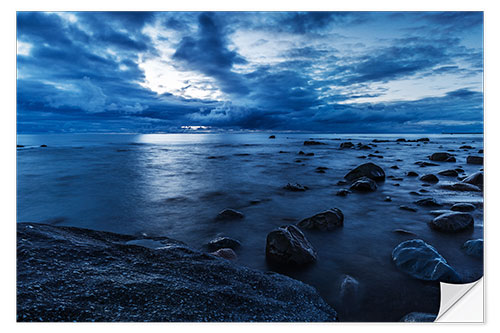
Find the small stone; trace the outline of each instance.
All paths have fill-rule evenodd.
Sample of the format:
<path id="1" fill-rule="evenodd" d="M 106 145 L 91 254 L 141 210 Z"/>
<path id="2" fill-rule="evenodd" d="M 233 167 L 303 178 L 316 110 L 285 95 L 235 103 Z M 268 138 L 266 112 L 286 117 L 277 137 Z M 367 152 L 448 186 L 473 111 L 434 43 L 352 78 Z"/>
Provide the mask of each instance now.
<path id="1" fill-rule="evenodd" d="M 329 231 L 337 228 L 343 226 L 344 216 L 341 210 L 337 208 L 333 208 L 326 211 L 316 214 L 313 216 L 304 219 L 297 223 L 297 226 L 303 229 L 316 229 L 324 231 L 327 230 Z"/>
<path id="2" fill-rule="evenodd" d="M 466 212 L 470 212 L 475 210 L 475 206 L 469 203 L 455 203 L 451 208 L 452 211 Z"/>
<path id="3" fill-rule="evenodd" d="M 231 209 L 228 208 L 223 210 L 217 215 L 216 220 L 231 220 L 240 219 L 244 218 L 244 215 L 242 213 L 232 209 Z"/>
<path id="4" fill-rule="evenodd" d="M 417 173 L 413 171 L 409 171 L 407 174 L 408 177 L 418 177 L 418 173 Z"/>
<path id="5" fill-rule="evenodd" d="M 405 205 L 401 205 L 400 207 L 399 205 L 399 209 L 408 211 L 413 212 L 417 212 L 417 210 L 416 209 Z"/>
<path id="6" fill-rule="evenodd" d="M 295 192 L 304 191 L 305 191 L 309 188 L 307 186 L 303 186 L 303 185 L 297 183 L 293 184 L 288 183 L 284 188 L 284 189 Z"/>
<path id="7" fill-rule="evenodd" d="M 421 181 L 429 183 L 435 183 L 439 182 L 439 180 L 435 175 L 431 174 L 427 174 L 421 177 L 420 178 Z"/>
<path id="8" fill-rule="evenodd" d="M 451 170 L 446 170 L 438 172 L 438 175 L 453 177 L 457 177 L 458 176 L 458 172 L 456 170 L 450 169 Z"/>
<path id="9" fill-rule="evenodd" d="M 473 164 L 482 165 L 483 163 L 483 157 L 481 156 L 468 156 L 466 161 L 468 165 L 469 164 Z"/>
<path id="10" fill-rule="evenodd" d="M 345 197 L 346 196 L 350 193 L 352 193 L 348 190 L 346 189 L 342 189 L 338 191 L 337 191 L 336 195 L 339 196 Z"/>
<path id="11" fill-rule="evenodd" d="M 269 139 L 275 139 L 276 138 L 275 135 L 271 135 L 270 137 L 269 135 Z"/>
<path id="12" fill-rule="evenodd" d="M 415 202 L 416 205 L 427 207 L 440 207 L 443 206 L 439 203 L 433 198 L 425 198 Z"/>

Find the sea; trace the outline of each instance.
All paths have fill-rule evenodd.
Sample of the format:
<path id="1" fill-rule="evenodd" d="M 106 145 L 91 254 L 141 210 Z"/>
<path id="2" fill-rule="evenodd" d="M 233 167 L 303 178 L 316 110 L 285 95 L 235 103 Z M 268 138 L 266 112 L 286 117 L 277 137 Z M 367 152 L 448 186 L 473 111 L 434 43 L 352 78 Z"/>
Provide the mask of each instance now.
<path id="1" fill-rule="evenodd" d="M 467 282 L 475 281 L 483 275 L 483 261 L 466 255 L 460 245 L 470 239 L 483 238 L 483 192 L 457 192 L 440 189 L 438 185 L 457 182 L 456 178 L 439 176 L 439 183 L 428 186 L 417 178 L 406 177 L 407 171 L 414 171 L 421 175 L 457 168 L 465 170 L 460 176 L 470 175 L 484 167 L 465 163 L 468 155 L 483 156 L 483 134 L 348 134 L 258 133 L 118 134 L 51 134 L 17 135 L 17 221 L 76 227 L 134 235 L 165 236 L 179 240 L 196 249 L 202 249 L 204 244 L 219 236 L 227 236 L 238 240 L 243 244 L 237 252 L 237 264 L 264 271 L 273 270 L 312 285 L 329 304 L 338 311 L 342 321 L 396 321 L 409 312 L 437 313 L 439 309 L 439 283 L 417 280 L 398 270 L 391 261 L 391 251 L 402 241 L 415 238 L 422 239 L 436 248 Z M 304 268 L 276 268 L 265 260 L 266 235 L 277 227 L 292 224 L 329 208 L 338 208 L 345 214 L 344 226 L 332 231 L 303 231 L 318 253 L 317 263 Z M 477 209 L 471 213 L 476 221 L 473 231 L 457 234 L 443 234 L 430 229 L 426 223 L 435 218 L 430 212 L 436 208 L 418 207 L 413 202 L 426 197 L 433 197 L 447 209 L 454 203 L 465 202 L 476 204 Z M 367 161 L 381 166 L 391 178 L 380 184 L 376 192 L 368 193 L 351 193 L 344 197 L 335 194 L 349 185 L 337 185 L 350 170 Z M 421 167 L 414 162 L 429 161 L 428 156 L 441 150 L 456 155 L 456 163 L 436 162 L 438 166 Z M 359 282 L 356 296 L 346 302 L 341 296 L 341 283 L 347 275 Z M 214 218 L 225 208 L 235 209 L 245 214 L 242 220 L 218 221 Z M 341 142 L 370 145 L 370 150 L 339 149 Z M 289 183 L 298 183 L 309 187 L 306 192 L 290 192 L 283 188 Z M 428 137 L 430 142 L 395 142 L 399 138 L 413 140 Z M 307 140 L 315 140 L 325 144 L 311 146 L 303 144 Z M 398 209 L 402 205 L 415 207 L 417 212 Z M 403 229 L 415 235 L 395 233 L 394 229 Z M 324 173 L 317 173 L 317 167 L 327 167 Z M 429 191 L 418 196 L 409 192 Z"/>

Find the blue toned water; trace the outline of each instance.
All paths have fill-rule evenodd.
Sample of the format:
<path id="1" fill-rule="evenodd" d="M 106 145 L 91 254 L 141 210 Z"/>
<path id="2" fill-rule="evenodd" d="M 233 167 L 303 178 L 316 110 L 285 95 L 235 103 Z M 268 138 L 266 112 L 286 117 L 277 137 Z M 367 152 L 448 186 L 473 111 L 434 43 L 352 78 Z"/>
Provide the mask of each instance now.
<path id="1" fill-rule="evenodd" d="M 440 184 L 426 187 L 416 178 L 405 177 L 407 171 L 414 170 L 420 174 L 431 173 L 460 166 L 469 175 L 483 166 L 465 164 L 466 155 L 477 155 L 483 144 L 481 135 L 428 135 L 430 143 L 394 143 L 395 138 L 417 139 L 423 135 L 364 135 L 276 134 L 276 139 L 268 139 L 269 133 L 249 133 L 245 134 L 162 134 L 140 135 L 90 134 L 74 135 L 18 135 L 17 161 L 17 218 L 19 222 L 27 221 L 80 227 L 129 234 L 163 235 L 183 241 L 196 249 L 217 236 L 228 236 L 240 240 L 243 245 L 238 254 L 240 264 L 263 270 L 274 269 L 265 262 L 265 241 L 267 233 L 277 226 L 295 223 L 303 218 L 332 207 L 340 208 L 345 214 L 345 226 L 333 232 L 306 232 L 307 237 L 318 251 L 319 259 L 317 263 L 303 270 L 283 272 L 316 287 L 324 298 L 336 309 L 343 320 L 397 320 L 411 311 L 437 312 L 439 304 L 439 288 L 437 284 L 417 281 L 397 271 L 390 259 L 392 248 L 409 237 L 392 232 L 397 228 L 409 230 L 436 248 L 466 279 L 475 280 L 482 274 L 482 261 L 464 255 L 460 247 L 467 239 L 482 238 L 483 210 L 481 204 L 474 213 L 475 231 L 453 235 L 437 233 L 429 229 L 427 222 L 433 218 L 428 209 L 419 207 L 417 213 L 403 211 L 397 208 L 421 198 L 408 193 L 423 188 L 429 190 L 428 195 L 447 205 L 457 202 L 482 203 L 482 193 L 452 192 L 439 189 L 438 185 L 455 180 L 448 177 L 440 177 Z M 344 186 L 335 185 L 352 168 L 368 160 L 380 165 L 388 175 L 403 177 L 402 181 L 386 180 L 375 193 L 340 196 L 334 194 Z M 354 277 L 360 282 L 360 300 L 354 305 L 342 304 L 339 298 L 339 284 L 345 273 Z M 457 162 L 422 168 L 413 163 L 427 160 L 431 152 L 455 150 Z M 374 138 L 393 140 L 366 151 L 354 149 L 338 150 L 340 143 L 349 140 L 355 143 L 371 143 Z M 213 220 L 218 212 L 227 207 L 241 211 L 245 216 L 244 220 L 223 222 Z M 297 182 L 311 188 L 305 192 L 288 192 L 282 189 L 289 182 Z M 327 144 L 319 146 L 304 146 L 302 142 L 310 137 Z M 310 158 L 298 154 L 299 150 L 315 153 Z M 319 165 L 328 168 L 324 174 L 314 172 Z M 465 144 L 476 147 L 469 151 L 458 148 Z M 370 153 L 384 156 L 359 158 Z M 392 202 L 384 202 L 386 196 L 392 196 Z M 395 164 L 400 169 L 390 169 Z"/>

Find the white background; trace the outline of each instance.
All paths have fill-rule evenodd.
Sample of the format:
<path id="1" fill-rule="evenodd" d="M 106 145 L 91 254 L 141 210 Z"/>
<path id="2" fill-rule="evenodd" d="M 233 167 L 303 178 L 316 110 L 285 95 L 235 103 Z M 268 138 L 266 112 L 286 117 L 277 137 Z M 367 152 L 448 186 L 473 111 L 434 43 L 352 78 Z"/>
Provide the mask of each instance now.
<path id="1" fill-rule="evenodd" d="M 251 332 L 258 330 L 301 332 L 312 330 L 326 332 L 338 331 L 349 332 L 368 329 L 376 333 L 391 331 L 420 332 L 424 330 L 452 330 L 456 332 L 467 332 L 485 329 L 499 331 L 500 313 L 498 304 L 500 280 L 499 271 L 499 232 L 500 220 L 498 212 L 499 203 L 499 157 L 500 153 L 499 136 L 500 56 L 499 50 L 500 38 L 500 17 L 498 1 L 468 0 L 440 1 L 436 0 L 400 1 L 375 0 L 369 1 L 351 0 L 345 1 L 323 0 L 284 1 L 256 0 L 239 2 L 235 0 L 179 1 L 158 1 L 142 0 L 131 3 L 90 0 L 79 1 L 59 0 L 18 1 L 4 0 L 1 6 L 1 62 L 0 147 L 0 182 L 1 264 L 0 315 L 2 331 L 73 332 L 103 331 L 118 332 L 133 332 L 146 329 L 150 332 L 186 331 L 232 332 L 236 331 Z M 368 324 L 331 323 L 301 324 L 169 324 L 165 323 L 151 324 L 26 324 L 16 323 L 16 263 L 15 259 L 16 235 L 16 135 L 16 11 L 34 11 L 69 10 L 73 11 L 122 10 L 180 11 L 221 10 L 257 11 L 261 10 L 290 11 L 302 10 L 355 11 L 439 11 L 443 10 L 468 11 L 484 11 L 485 51 L 485 176 L 485 280 L 485 324 Z M 473 311 L 478 306 L 461 311 Z"/>

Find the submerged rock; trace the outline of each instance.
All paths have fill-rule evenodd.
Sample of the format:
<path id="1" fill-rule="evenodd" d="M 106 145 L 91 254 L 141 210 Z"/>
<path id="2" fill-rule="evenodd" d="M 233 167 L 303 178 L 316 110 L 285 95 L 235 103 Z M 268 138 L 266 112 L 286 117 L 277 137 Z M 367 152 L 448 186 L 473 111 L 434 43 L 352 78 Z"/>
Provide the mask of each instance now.
<path id="1" fill-rule="evenodd" d="M 429 158 L 430 160 L 435 161 L 456 162 L 454 161 L 456 161 L 454 157 L 450 154 L 446 152 L 436 152 L 438 153 L 433 153 Z"/>
<path id="2" fill-rule="evenodd" d="M 240 247 L 241 247 L 241 243 L 237 240 L 227 237 L 219 237 L 214 239 L 208 243 L 206 245 L 209 251 L 216 251 L 223 248 L 229 248 L 234 250 Z"/>
<path id="3" fill-rule="evenodd" d="M 465 178 L 462 182 L 474 185 L 482 188 L 484 180 L 484 175 L 482 171 L 479 171 Z"/>
<path id="4" fill-rule="evenodd" d="M 340 147 L 341 149 L 352 148 L 354 147 L 354 144 L 351 142 L 344 142 L 340 144 Z"/>
<path id="5" fill-rule="evenodd" d="M 465 242 L 462 246 L 462 247 L 468 255 L 473 256 L 479 258 L 483 258 L 483 239 L 477 239 L 473 240 L 469 240 Z"/>
<path id="6" fill-rule="evenodd" d="M 332 230 L 342 226 L 344 221 L 344 216 L 341 210 L 337 208 L 333 208 L 326 211 L 316 214 L 312 217 L 306 218 L 297 223 L 297 227 L 298 226 L 303 229 L 316 229 L 324 231 L 327 230 Z"/>
<path id="7" fill-rule="evenodd" d="M 308 140 L 310 141 L 304 141 L 303 145 L 324 145 L 326 144 L 318 141 Z"/>
<path id="8" fill-rule="evenodd" d="M 448 170 L 446 170 L 438 172 L 439 175 L 452 177 L 456 177 L 458 176 L 458 172 L 456 170 L 452 169 Z"/>
<path id="9" fill-rule="evenodd" d="M 348 195 L 350 193 L 352 193 L 348 190 L 346 189 L 342 189 L 338 191 L 337 191 L 336 195 L 338 196 L 342 196 L 344 197 Z"/>
<path id="10" fill-rule="evenodd" d="M 440 215 L 428 223 L 431 228 L 435 230 L 449 233 L 453 233 L 468 229 L 473 228 L 474 224 L 473 216 L 467 213 L 457 212 L 453 212 Z"/>
<path id="11" fill-rule="evenodd" d="M 218 213 L 217 217 L 216 215 L 216 220 L 231 220 L 240 219 L 244 218 L 244 215 L 242 213 L 232 209 L 228 208 L 227 208 Z"/>
<path id="12" fill-rule="evenodd" d="M 421 161 L 417 161 L 419 162 L 415 162 L 415 164 L 421 166 L 419 167 L 435 166 L 439 166 L 439 164 L 429 162 Z"/>
<path id="13" fill-rule="evenodd" d="M 413 212 L 417 212 L 417 209 L 404 205 L 400 205 L 402 206 L 399 206 L 399 209 L 408 211 Z"/>
<path id="14" fill-rule="evenodd" d="M 417 279 L 431 281 L 439 281 L 451 283 L 459 283 L 461 280 L 458 274 L 437 251 L 435 248 L 419 239 L 413 239 L 401 243 L 392 251 L 392 260 L 399 269 Z"/>
<path id="15" fill-rule="evenodd" d="M 301 191 L 305 191 L 309 188 L 307 186 L 303 186 L 303 185 L 297 183 L 293 184 L 288 183 L 284 188 L 284 189 L 295 192 Z"/>
<path id="16" fill-rule="evenodd" d="M 416 234 L 410 231 L 403 229 L 394 229 L 393 232 L 398 234 L 405 235 L 409 235 L 416 236 Z"/>
<path id="17" fill-rule="evenodd" d="M 481 190 L 480 188 L 474 185 L 461 182 L 463 183 L 447 184 L 438 186 L 443 189 L 451 190 L 456 191 L 471 191 L 480 192 Z"/>
<path id="18" fill-rule="evenodd" d="M 433 198 L 425 198 L 415 202 L 416 205 L 427 207 L 440 207 L 443 205 L 439 203 Z"/>
<path id="19" fill-rule="evenodd" d="M 469 164 L 475 164 L 482 165 L 483 163 L 483 157 L 481 156 L 468 156 L 466 161 L 468 165 Z"/>
<path id="20" fill-rule="evenodd" d="M 317 260 L 317 256 L 316 252 L 310 243 L 305 237 L 303 233 L 295 225 L 287 225 L 277 228 L 268 234 L 266 242 L 266 258 L 273 262 L 290 265 L 304 265 L 313 262 Z"/>
<path id="21" fill-rule="evenodd" d="M 437 316 L 436 314 L 417 312 L 411 312 L 400 319 L 400 322 L 434 322 Z"/>
<path id="22" fill-rule="evenodd" d="M 343 177 L 346 179 L 352 181 L 362 177 L 366 177 L 372 179 L 376 181 L 385 181 L 385 173 L 383 169 L 377 165 L 373 163 L 369 162 L 361 165 L 352 170 Z"/>
<path id="23" fill-rule="evenodd" d="M 156 249 L 126 244 L 138 237 L 71 227 L 60 227 L 29 223 L 17 223 L 17 320 L 23 322 L 39 321 L 54 322 L 91 322 L 128 322 L 204 322 L 335 321 L 338 315 L 319 295 L 313 287 L 283 275 L 255 270 L 193 250 L 181 242 L 162 237 L 165 247 Z"/>
<path id="24" fill-rule="evenodd" d="M 466 212 L 470 212 L 475 210 L 475 206 L 473 204 L 467 203 L 455 203 L 451 208 L 452 211 Z"/>
<path id="25" fill-rule="evenodd" d="M 439 182 L 439 179 L 433 174 L 427 174 L 421 177 L 420 178 L 421 181 L 429 183 L 435 183 Z"/>
<path id="26" fill-rule="evenodd" d="M 358 179 L 351 185 L 350 189 L 355 191 L 364 192 L 372 192 L 377 190 L 377 184 L 372 179 L 365 177 L 363 177 Z"/>
<path id="27" fill-rule="evenodd" d="M 346 275 L 342 280 L 340 284 L 340 301 L 345 305 L 351 305 L 351 307 L 359 294 L 359 282 L 354 278 L 352 276 Z"/>

